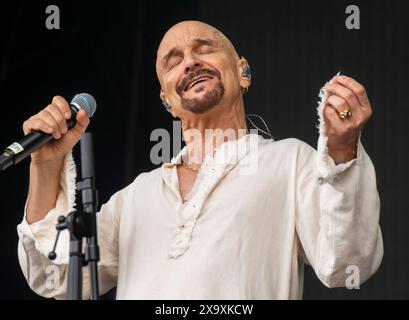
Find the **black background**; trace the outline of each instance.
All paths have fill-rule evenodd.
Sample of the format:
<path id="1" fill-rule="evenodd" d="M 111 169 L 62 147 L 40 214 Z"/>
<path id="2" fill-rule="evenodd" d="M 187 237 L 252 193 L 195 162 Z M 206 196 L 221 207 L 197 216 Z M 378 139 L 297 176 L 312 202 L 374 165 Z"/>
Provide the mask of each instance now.
<path id="1" fill-rule="evenodd" d="M 21 126 L 24 120 L 45 107 L 57 93 L 70 100 L 76 92 L 88 92 L 96 97 L 99 108 L 89 128 L 94 134 L 96 159 L 97 182 L 102 204 L 113 193 L 129 184 L 140 172 L 154 169 L 148 153 L 155 142 L 150 142 L 150 133 L 157 128 L 172 129 L 171 117 L 162 109 L 159 98 L 159 87 L 154 68 L 157 47 L 165 31 L 176 22 L 188 19 L 202 20 L 215 26 L 228 36 L 252 66 L 253 84 L 245 99 L 246 112 L 262 115 L 276 139 L 295 137 L 316 146 L 316 107 L 319 88 L 338 71 L 353 77 L 365 86 L 373 106 L 374 115 L 363 131 L 362 141 L 375 165 L 382 204 L 381 221 L 385 250 L 384 260 L 378 272 L 358 290 L 328 289 L 321 284 L 309 267 L 305 272 L 304 299 L 325 298 L 366 299 L 409 298 L 409 251 L 406 246 L 409 227 L 407 189 L 408 173 L 406 156 L 408 119 L 408 61 L 409 1 L 281 1 L 276 3 L 268 1 L 157 1 L 15 1 L 11 4 L 1 4 L 0 99 L 1 112 L 0 145 L 5 147 L 22 135 Z M 39 298 L 28 287 L 18 264 L 16 225 L 21 221 L 28 185 L 28 159 L 18 166 L 1 173 L 0 178 L 1 233 L 0 250 L 0 299 L 34 299 Z M 347 30 L 345 26 L 345 8 L 350 4 L 359 5 L 361 18 L 361 30 Z M 61 30 L 47 30 L 45 8 L 52 4 L 58 5 L 61 13 Z"/>

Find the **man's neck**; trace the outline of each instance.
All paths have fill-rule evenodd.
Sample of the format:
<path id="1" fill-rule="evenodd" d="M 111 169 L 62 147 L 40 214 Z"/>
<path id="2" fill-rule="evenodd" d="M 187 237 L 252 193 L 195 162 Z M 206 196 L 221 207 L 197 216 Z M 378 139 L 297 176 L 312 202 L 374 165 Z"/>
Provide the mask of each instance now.
<path id="1" fill-rule="evenodd" d="M 195 166 L 200 166 L 204 159 L 207 155 L 214 156 L 215 151 L 223 142 L 235 140 L 239 139 L 248 132 L 245 120 L 244 108 L 239 108 L 240 112 L 237 111 L 237 108 L 230 108 L 231 112 L 226 111 L 222 114 L 207 114 L 193 117 L 187 120 L 185 119 L 182 123 L 183 136 L 187 146 L 188 154 L 188 159 L 182 159 L 186 162 Z"/>

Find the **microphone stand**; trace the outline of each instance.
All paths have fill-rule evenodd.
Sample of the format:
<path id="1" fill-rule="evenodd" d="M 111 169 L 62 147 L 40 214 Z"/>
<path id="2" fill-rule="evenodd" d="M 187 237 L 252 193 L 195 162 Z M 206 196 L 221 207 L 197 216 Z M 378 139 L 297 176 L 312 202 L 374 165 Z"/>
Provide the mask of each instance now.
<path id="1" fill-rule="evenodd" d="M 56 240 L 53 249 L 48 255 L 49 259 L 53 260 L 57 257 L 55 251 L 60 232 L 65 229 L 69 229 L 70 235 L 69 258 L 67 289 L 67 300 L 81 300 L 83 284 L 82 267 L 88 265 L 90 276 L 90 286 L 91 300 L 99 300 L 99 294 L 98 272 L 97 265 L 100 258 L 97 237 L 97 226 L 96 215 L 98 204 L 98 193 L 95 187 L 94 157 L 93 148 L 92 134 L 88 132 L 83 134 L 80 144 L 81 150 L 81 172 L 82 180 L 77 183 L 77 190 L 81 192 L 81 206 L 79 210 L 75 210 L 69 213 L 67 217 L 61 216 L 58 219 Z M 83 247 L 83 238 L 86 239 L 85 255 L 82 251 Z"/>

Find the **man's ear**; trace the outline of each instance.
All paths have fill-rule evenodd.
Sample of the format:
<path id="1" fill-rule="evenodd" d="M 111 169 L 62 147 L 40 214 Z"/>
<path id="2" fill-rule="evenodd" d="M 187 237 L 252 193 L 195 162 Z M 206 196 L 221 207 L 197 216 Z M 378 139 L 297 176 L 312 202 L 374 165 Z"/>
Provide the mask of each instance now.
<path id="1" fill-rule="evenodd" d="M 162 104 L 166 111 L 171 112 L 171 105 L 167 102 L 166 97 L 162 89 L 160 91 L 160 98 L 162 102 Z"/>
<path id="2" fill-rule="evenodd" d="M 243 93 L 247 92 L 251 84 L 251 70 L 249 64 L 245 58 L 241 57 L 238 61 L 238 69 L 240 73 L 239 75 L 240 83 Z"/>
<path id="3" fill-rule="evenodd" d="M 160 97 L 161 101 L 166 101 L 166 96 L 162 88 L 160 91 Z"/>

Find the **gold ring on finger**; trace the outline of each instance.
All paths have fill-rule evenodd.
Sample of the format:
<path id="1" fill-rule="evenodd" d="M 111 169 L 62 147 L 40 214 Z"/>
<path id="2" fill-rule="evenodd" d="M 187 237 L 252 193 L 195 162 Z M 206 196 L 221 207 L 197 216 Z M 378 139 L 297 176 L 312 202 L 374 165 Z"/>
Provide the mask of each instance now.
<path id="1" fill-rule="evenodd" d="M 347 109 L 338 113 L 340 118 L 342 119 L 346 119 L 351 117 L 352 115 L 352 111 L 351 109 Z"/>

